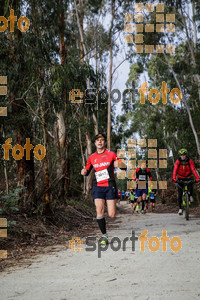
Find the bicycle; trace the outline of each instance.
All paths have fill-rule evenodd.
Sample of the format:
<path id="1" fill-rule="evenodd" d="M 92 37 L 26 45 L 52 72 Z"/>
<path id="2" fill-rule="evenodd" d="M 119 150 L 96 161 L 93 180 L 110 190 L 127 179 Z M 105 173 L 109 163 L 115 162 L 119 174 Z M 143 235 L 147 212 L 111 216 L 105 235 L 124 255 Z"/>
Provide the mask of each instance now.
<path id="1" fill-rule="evenodd" d="M 189 208 L 190 204 L 188 190 L 188 186 L 191 182 L 192 184 L 196 182 L 197 181 L 192 180 L 184 181 L 179 179 L 178 181 L 177 179 L 177 183 L 179 187 L 183 190 L 182 201 L 182 209 L 185 210 L 185 216 L 186 220 L 189 220 Z M 183 188 L 179 185 L 180 183 L 183 184 Z"/>

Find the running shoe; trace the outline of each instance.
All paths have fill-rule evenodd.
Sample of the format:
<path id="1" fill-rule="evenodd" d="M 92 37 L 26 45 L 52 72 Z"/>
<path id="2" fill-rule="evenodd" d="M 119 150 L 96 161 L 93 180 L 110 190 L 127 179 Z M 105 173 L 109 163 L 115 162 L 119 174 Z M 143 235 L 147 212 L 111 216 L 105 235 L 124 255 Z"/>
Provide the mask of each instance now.
<path id="1" fill-rule="evenodd" d="M 194 202 L 194 200 L 192 196 L 190 196 L 190 202 Z"/>
<path id="2" fill-rule="evenodd" d="M 183 213 L 182 209 L 179 209 L 178 214 L 180 215 L 184 214 Z"/>
<path id="3" fill-rule="evenodd" d="M 100 245 L 104 245 L 108 244 L 108 237 L 104 236 L 101 238 L 101 240 Z"/>

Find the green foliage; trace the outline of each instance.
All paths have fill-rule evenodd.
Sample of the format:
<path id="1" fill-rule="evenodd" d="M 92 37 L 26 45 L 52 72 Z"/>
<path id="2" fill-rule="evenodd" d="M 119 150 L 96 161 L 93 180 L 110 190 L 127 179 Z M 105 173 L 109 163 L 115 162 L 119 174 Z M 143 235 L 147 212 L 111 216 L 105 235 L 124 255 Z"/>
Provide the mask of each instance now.
<path id="1" fill-rule="evenodd" d="M 12 191 L 10 191 L 8 195 L 5 195 L 1 196 L 1 200 L 0 215 L 1 216 L 8 214 L 10 214 L 17 213 L 19 210 L 18 206 L 20 198 L 20 194 L 25 188 L 23 187 L 21 188 L 16 188 Z"/>

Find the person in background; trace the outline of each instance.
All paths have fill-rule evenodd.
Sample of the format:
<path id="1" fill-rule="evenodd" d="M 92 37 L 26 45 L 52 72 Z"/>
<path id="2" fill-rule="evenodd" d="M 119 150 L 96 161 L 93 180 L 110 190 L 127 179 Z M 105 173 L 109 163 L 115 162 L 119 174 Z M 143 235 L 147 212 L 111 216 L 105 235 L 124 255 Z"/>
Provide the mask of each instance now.
<path id="1" fill-rule="evenodd" d="M 142 207 L 141 214 L 146 213 L 146 209 L 145 204 L 146 197 L 148 193 L 148 177 L 150 181 L 151 179 L 152 181 L 152 176 L 150 171 L 147 167 L 146 169 L 146 165 L 144 162 L 141 164 L 141 168 L 136 168 L 135 172 L 134 170 L 132 177 L 134 181 L 135 179 L 137 184 L 140 180 L 140 182 L 143 182 L 145 187 L 141 189 L 137 187 L 139 186 L 137 185 L 136 191 L 138 198 L 139 202 L 143 201 L 142 202 Z"/>
<path id="2" fill-rule="evenodd" d="M 195 169 L 195 165 L 192 159 L 189 158 L 187 149 L 184 149 L 184 148 L 179 150 L 179 156 L 180 156 L 176 161 L 174 166 L 173 175 L 173 181 L 177 183 L 177 179 L 183 181 L 187 181 L 192 179 L 192 172 L 194 175 L 197 183 L 198 181 L 199 183 L 199 175 Z M 178 185 L 178 196 L 179 210 L 177 214 L 182 215 L 183 212 L 182 207 L 182 201 L 183 189 L 184 185 L 180 182 Z M 192 199 L 193 189 L 193 185 L 191 182 L 189 185 L 188 183 L 188 188 L 190 200 L 192 203 L 193 197 Z"/>
<path id="3" fill-rule="evenodd" d="M 130 193 L 128 189 L 125 193 L 126 198 L 127 202 L 129 199 Z"/>
<path id="4" fill-rule="evenodd" d="M 134 215 L 135 207 L 135 195 L 133 194 L 135 194 L 133 190 L 131 190 L 130 193 L 130 201 L 132 212 Z"/>
<path id="5" fill-rule="evenodd" d="M 119 188 L 118 191 L 118 198 L 117 203 L 120 204 L 121 196 L 121 192 Z"/>
<path id="6" fill-rule="evenodd" d="M 121 200 L 125 200 L 125 192 L 126 191 L 122 190 L 121 195 Z"/>
<path id="7" fill-rule="evenodd" d="M 155 198 L 157 194 L 157 190 L 155 189 L 153 189 L 153 185 L 152 184 L 150 188 L 149 186 L 148 193 L 150 201 L 151 211 L 151 212 L 155 212 Z"/>

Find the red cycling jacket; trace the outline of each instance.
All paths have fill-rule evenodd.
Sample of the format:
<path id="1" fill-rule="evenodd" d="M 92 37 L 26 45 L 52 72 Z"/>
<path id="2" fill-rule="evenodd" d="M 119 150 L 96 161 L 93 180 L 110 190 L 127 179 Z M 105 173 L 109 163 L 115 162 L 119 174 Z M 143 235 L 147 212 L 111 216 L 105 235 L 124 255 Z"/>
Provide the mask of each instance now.
<path id="1" fill-rule="evenodd" d="M 182 159 L 177 159 L 177 161 L 175 163 L 173 173 L 173 180 L 176 181 L 176 175 L 178 179 L 182 179 L 191 178 L 192 174 L 193 173 L 195 177 L 196 181 L 199 181 L 199 176 L 195 168 L 195 166 L 193 160 L 188 158 L 184 161 L 180 160 Z"/>

